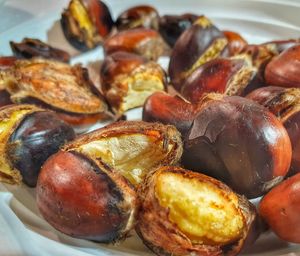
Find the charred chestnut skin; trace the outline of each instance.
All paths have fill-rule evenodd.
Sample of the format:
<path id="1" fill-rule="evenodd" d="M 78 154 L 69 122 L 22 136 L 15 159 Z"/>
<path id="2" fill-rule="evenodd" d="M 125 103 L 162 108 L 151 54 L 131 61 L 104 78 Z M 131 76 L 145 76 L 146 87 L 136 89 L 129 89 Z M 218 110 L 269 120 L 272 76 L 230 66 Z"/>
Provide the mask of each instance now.
<path id="1" fill-rule="evenodd" d="M 179 15 L 165 15 L 159 18 L 159 31 L 164 40 L 166 41 L 169 46 L 173 48 L 177 40 L 184 31 L 191 27 L 194 22 L 196 21 L 199 16 L 189 13 L 185 13 L 187 14 Z"/>
<path id="2" fill-rule="evenodd" d="M 259 205 L 259 212 L 262 217 L 267 223 L 275 234 L 282 239 L 289 242 L 296 243 L 300 243 L 300 239 L 299 235 L 300 229 L 299 207 L 300 203 L 300 175 L 299 173 L 284 181 L 274 188 L 264 196 Z"/>
<path id="3" fill-rule="evenodd" d="M 157 11 L 154 7 L 146 5 L 139 5 L 141 6 L 136 6 L 128 9 L 121 13 L 118 17 L 116 21 L 116 26 L 119 31 L 131 29 L 141 27 L 157 30 L 158 30 L 159 24 L 159 15 Z"/>
<path id="4" fill-rule="evenodd" d="M 227 39 L 228 41 L 228 48 L 230 56 L 233 56 L 239 54 L 247 45 L 248 44 L 246 40 L 238 33 L 233 31 L 225 30 L 223 33 Z"/>
<path id="5" fill-rule="evenodd" d="M 287 49 L 270 61 L 266 67 L 265 72 L 265 77 L 267 84 L 275 86 L 286 87 L 300 87 L 300 81 L 298 73 L 300 66 L 299 62 L 300 58 L 300 44 L 294 46 Z"/>
<path id="6" fill-rule="evenodd" d="M 100 162 L 95 162 L 81 154 L 73 152 L 66 152 L 61 151 L 49 158 L 43 166 L 38 180 L 37 189 L 37 205 L 42 215 L 54 228 L 70 236 L 101 242 L 114 242 L 125 237 L 133 226 L 134 222 L 136 206 L 136 193 L 127 183 L 122 176 L 115 173 Z"/>
<path id="7" fill-rule="evenodd" d="M 48 157 L 57 152 L 62 145 L 75 138 L 74 130 L 68 125 L 59 119 L 55 113 L 44 111 L 46 112 L 36 112 L 26 116 L 15 130 L 9 139 L 8 146 L 8 150 L 7 154 L 13 165 L 16 169 L 20 170 L 24 183 L 31 187 L 35 187 L 42 164 L 46 161 Z"/>
<path id="8" fill-rule="evenodd" d="M 234 193 L 231 189 L 221 182 L 205 175 L 187 170 L 177 167 L 164 166 L 159 168 L 146 178 L 139 188 L 138 193 L 141 206 L 138 215 L 138 223 L 136 227 L 137 233 L 148 248 L 158 255 L 166 256 L 195 255 L 199 256 L 236 255 L 242 250 L 248 247 L 256 240 L 260 233 L 260 228 L 256 210 L 254 206 L 244 197 Z M 177 222 L 172 221 L 171 213 L 172 209 L 166 208 L 160 203 L 164 202 L 158 196 L 157 189 L 161 175 L 169 175 L 176 176 L 191 183 L 198 182 L 210 188 L 204 193 L 209 193 L 209 189 L 227 198 L 228 204 L 232 204 L 234 197 L 236 210 L 243 219 L 244 225 L 239 238 L 229 244 L 212 244 L 206 241 L 197 243 L 197 238 L 191 239 L 185 232 L 181 230 Z M 213 203 L 209 206 L 201 206 L 201 199 L 192 207 L 199 207 L 201 213 L 201 207 L 212 207 Z M 196 212 L 190 212 L 186 209 L 186 216 L 194 214 Z M 198 195 L 194 190 L 189 196 Z M 172 184 L 166 182 L 165 186 L 172 186 Z M 209 221 L 208 219 L 205 226 L 209 226 Z M 184 201 L 186 205 L 190 198 Z"/>
<path id="9" fill-rule="evenodd" d="M 186 168 L 203 173 L 221 180 L 228 185 L 238 193 L 244 195 L 249 198 L 255 198 L 263 195 L 274 186 L 283 180 L 289 169 L 290 165 L 292 152 L 290 139 L 285 128 L 277 118 L 263 107 L 252 101 L 238 96 L 221 96 L 220 99 L 211 100 L 206 103 L 196 117 L 190 130 L 184 141 L 184 151 L 182 162 Z"/>

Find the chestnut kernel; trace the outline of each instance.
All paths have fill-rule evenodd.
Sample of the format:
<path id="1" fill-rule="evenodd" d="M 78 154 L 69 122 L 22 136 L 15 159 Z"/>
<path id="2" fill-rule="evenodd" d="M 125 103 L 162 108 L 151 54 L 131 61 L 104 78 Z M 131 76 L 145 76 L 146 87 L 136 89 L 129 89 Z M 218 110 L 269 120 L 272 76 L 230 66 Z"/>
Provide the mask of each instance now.
<path id="1" fill-rule="evenodd" d="M 151 29 L 158 30 L 159 24 L 159 15 L 157 11 L 154 7 L 146 5 L 139 5 L 141 6 L 136 6 L 128 9 L 121 13 L 118 17 L 116 21 L 116 26 L 119 31 L 125 30 L 142 27 Z"/>
<path id="2" fill-rule="evenodd" d="M 70 236 L 101 242 L 114 242 L 126 237 L 135 224 L 135 217 L 137 205 L 136 198 L 136 194 L 134 190 L 123 177 L 104 164 L 99 159 L 94 161 L 83 155 L 75 152 L 69 152 L 59 151 L 58 153 L 49 158 L 43 166 L 38 180 L 37 189 L 37 205 L 44 218 L 56 229 Z"/>
<path id="3" fill-rule="evenodd" d="M 228 187 L 219 181 L 205 175 L 193 172 L 177 167 L 164 166 L 159 168 L 145 179 L 140 187 L 138 193 L 141 204 L 141 208 L 138 214 L 138 223 L 136 228 L 137 232 L 147 246 L 158 255 L 196 255 L 200 256 L 223 255 L 237 255 L 246 244 L 249 244 L 257 238 L 259 234 L 257 227 L 257 216 L 255 208 L 247 199 L 235 193 Z"/>
<path id="4" fill-rule="evenodd" d="M 154 62 L 148 62 L 143 58 L 141 56 L 125 52 L 116 52 L 106 57 L 101 67 L 100 75 L 101 79 L 102 90 L 105 97 L 115 113 L 121 114 L 130 109 L 142 106 L 147 98 L 153 93 L 157 91 L 165 91 L 167 78 L 165 73 L 161 66 Z"/>
<path id="5" fill-rule="evenodd" d="M 290 139 L 285 128 L 277 118 L 263 107 L 252 101 L 238 96 L 223 96 L 222 98 L 208 101 L 202 107 L 194 121 L 192 126 L 184 142 L 183 164 L 186 168 L 203 173 L 221 180 L 231 187 L 236 192 L 244 195 L 249 198 L 255 198 L 261 196 L 282 180 L 287 173 L 290 166 L 292 152 Z"/>

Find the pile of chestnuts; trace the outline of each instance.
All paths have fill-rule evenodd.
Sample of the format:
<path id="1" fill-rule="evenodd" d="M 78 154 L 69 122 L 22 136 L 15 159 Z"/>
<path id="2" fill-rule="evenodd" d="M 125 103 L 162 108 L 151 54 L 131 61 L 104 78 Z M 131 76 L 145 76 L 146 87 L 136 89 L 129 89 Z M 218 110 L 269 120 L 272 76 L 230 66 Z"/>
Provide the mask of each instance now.
<path id="1" fill-rule="evenodd" d="M 130 236 L 134 230 L 148 248 L 158 255 L 191 256 L 205 256 L 236 255 L 250 247 L 263 231 L 270 229 L 280 238 L 289 242 L 300 243 L 300 106 L 300 39 L 272 41 L 261 44 L 250 44 L 238 33 L 227 30 L 221 31 L 207 16 L 188 13 L 177 15 L 161 15 L 154 7 L 145 5 L 135 6 L 123 12 L 114 21 L 107 5 L 99 0 L 71 0 L 63 11 L 60 21 L 64 36 L 72 46 L 83 52 L 102 45 L 105 56 L 99 71 L 100 85 L 92 82 L 86 69 L 79 64 L 69 65 L 70 54 L 37 39 L 27 38 L 20 42 L 10 42 L 14 56 L 0 57 L 0 182 L 18 185 L 22 182 L 31 187 L 35 187 L 37 204 L 43 218 L 60 232 L 78 238 L 104 243 L 120 242 Z M 142 120 L 130 121 L 122 120 L 127 111 L 142 106 Z M 88 133 L 76 134 L 77 130 L 109 119 L 109 125 Z M 167 70 L 156 62 L 162 56 L 169 56 L 170 60 Z M 260 197 L 257 208 L 250 200 Z"/>

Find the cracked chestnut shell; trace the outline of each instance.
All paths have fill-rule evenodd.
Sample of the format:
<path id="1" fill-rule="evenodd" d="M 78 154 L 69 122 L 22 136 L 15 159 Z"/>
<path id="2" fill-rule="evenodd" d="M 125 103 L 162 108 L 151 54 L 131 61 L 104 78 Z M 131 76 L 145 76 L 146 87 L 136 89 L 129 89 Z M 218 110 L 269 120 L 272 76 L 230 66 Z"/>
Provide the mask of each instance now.
<path id="1" fill-rule="evenodd" d="M 52 47 L 49 45 L 37 39 L 25 38 L 19 43 L 14 42 L 10 42 L 10 44 L 12 51 L 16 57 L 29 59 L 35 57 L 41 57 L 49 59 L 53 59 L 64 62 L 69 62 L 70 58 L 70 56 L 67 52 L 57 48 Z"/>
<path id="2" fill-rule="evenodd" d="M 0 181 L 12 184 L 18 184 L 22 181 L 29 186 L 34 187 L 36 183 L 42 165 L 48 157 L 56 152 L 68 141 L 72 140 L 75 136 L 72 128 L 57 117 L 55 113 L 38 108 L 32 105 L 11 105 L 0 109 L 0 120 L 1 134 L 0 139 L 1 143 L 0 152 L 1 150 L 0 167 Z"/>
<path id="3" fill-rule="evenodd" d="M 122 51 L 133 53 L 140 55 L 150 60 L 157 60 L 160 56 L 168 54 L 169 48 L 156 30 L 144 28 L 137 28 L 129 30 L 120 32 L 106 39 L 104 43 L 104 50 L 106 55 L 112 54 L 113 52 Z"/>
<path id="4" fill-rule="evenodd" d="M 72 125 L 78 126 L 86 124 L 92 124 L 100 120 L 106 119 L 109 115 L 107 105 L 103 98 L 89 78 L 87 70 L 79 65 L 72 66 L 61 62 L 39 58 L 35 58 L 30 60 L 19 60 L 10 68 L 0 72 L 0 86 L 2 86 L 8 91 L 11 96 L 11 100 L 15 103 L 28 103 L 33 104 L 56 111 L 61 118 Z"/>
<path id="5" fill-rule="evenodd" d="M 71 0 L 67 8 L 63 12 L 60 20 L 63 32 L 66 38 L 70 44 L 81 51 L 85 51 L 93 48 L 100 44 L 109 34 L 114 26 L 114 22 L 111 16 L 110 11 L 106 4 L 99 0 Z"/>
<path id="6" fill-rule="evenodd" d="M 300 205 L 300 174 L 298 173 L 297 175 L 293 176 L 284 181 L 274 188 L 264 196 L 259 205 L 259 212 L 262 217 L 267 223 L 275 234 L 282 239 L 289 242 L 296 243 L 300 243 L 300 239 L 299 235 L 300 229 L 300 219 L 299 215 Z"/>
<path id="7" fill-rule="evenodd" d="M 167 79 L 165 72 L 160 65 L 154 62 L 149 62 L 144 58 L 135 54 L 124 52 L 116 52 L 106 57 L 101 67 L 100 75 L 101 79 L 102 91 L 105 97 L 115 113 L 121 114 L 130 109 L 142 106 L 147 98 L 153 93 L 157 91 L 162 91 L 166 89 Z"/>
<path id="8" fill-rule="evenodd" d="M 287 40 L 277 40 L 271 41 L 264 43 L 263 44 L 263 45 L 267 45 L 269 47 L 275 48 L 278 53 L 279 54 L 287 49 L 296 45 L 300 43 L 300 39 L 289 39 Z"/>
<path id="9" fill-rule="evenodd" d="M 159 18 L 159 31 L 161 35 L 163 38 L 171 48 L 173 48 L 177 40 L 183 32 L 192 26 L 199 16 L 189 13 L 185 13 L 187 14 L 179 15 L 165 15 Z"/>
<path id="10" fill-rule="evenodd" d="M 59 151 L 58 153 L 49 158 L 43 166 L 39 177 L 36 191 L 37 197 L 37 205 L 43 217 L 56 229 L 68 235 L 78 238 L 87 239 L 99 242 L 115 242 L 125 238 L 134 225 L 137 205 L 136 198 L 136 193 L 124 178 L 112 168 L 102 163 L 101 159 L 91 159 L 83 154 L 71 151 Z"/>
<path id="11" fill-rule="evenodd" d="M 182 84 L 186 78 L 190 75 L 200 66 L 207 62 L 220 56 L 223 52 L 227 46 L 228 41 L 222 32 L 216 27 L 211 23 L 211 21 L 204 16 L 200 16 L 189 29 L 185 30 L 181 35 L 174 46 L 170 59 L 169 70 L 169 74 L 172 84 L 176 90 L 180 91 Z"/>
<path id="12" fill-rule="evenodd" d="M 255 198 L 263 195 L 274 186 L 283 180 L 288 171 L 290 166 L 292 153 L 291 144 L 287 131 L 279 120 L 262 106 L 250 100 L 237 96 L 219 96 L 221 98 L 207 101 L 195 119 L 191 128 L 184 142 L 184 151 L 182 161 L 186 168 L 203 173 L 221 180 L 231 187 L 236 192 L 244 195 L 249 198 Z"/>
<path id="13" fill-rule="evenodd" d="M 278 86 L 283 87 L 300 87 L 300 81 L 298 72 L 300 67 L 300 46 L 299 44 L 289 48 L 271 60 L 266 67 L 265 72 L 265 79 L 268 85 Z"/>
<path id="14" fill-rule="evenodd" d="M 145 179 L 138 191 L 139 198 L 141 205 L 138 215 L 138 223 L 136 229 L 138 234 L 142 239 L 146 246 L 158 255 L 172 255 L 176 256 L 187 255 L 209 256 L 216 255 L 237 255 L 241 250 L 255 241 L 259 234 L 259 231 L 255 207 L 244 197 L 234 193 L 231 189 L 221 182 L 205 175 L 193 172 L 177 167 L 164 166 L 159 168 Z"/>
<path id="15" fill-rule="evenodd" d="M 116 21 L 116 26 L 119 31 L 125 30 L 142 27 L 151 29 L 158 30 L 159 24 L 159 15 L 157 11 L 154 7 L 147 5 L 138 5 L 140 6 L 135 6 L 126 10 L 119 15 Z"/>
<path id="16" fill-rule="evenodd" d="M 244 91 L 246 87 L 250 84 L 256 73 L 256 69 L 244 59 L 239 58 L 231 59 L 219 58 L 210 61 L 202 65 L 193 72 L 185 81 L 181 89 L 181 94 L 188 100 L 193 103 L 197 103 L 202 98 L 204 94 L 212 92 L 221 93 L 225 94 L 229 96 L 236 95 L 241 95 Z"/>
<path id="17" fill-rule="evenodd" d="M 258 89 L 247 95 L 247 99 L 248 98 L 257 102 L 265 107 L 275 115 L 276 115 L 283 124 L 287 131 L 291 141 L 292 147 L 292 160 L 290 169 L 288 175 L 294 175 L 300 171 L 300 134 L 299 130 L 300 122 L 300 88 L 288 88 L 269 86 Z"/>

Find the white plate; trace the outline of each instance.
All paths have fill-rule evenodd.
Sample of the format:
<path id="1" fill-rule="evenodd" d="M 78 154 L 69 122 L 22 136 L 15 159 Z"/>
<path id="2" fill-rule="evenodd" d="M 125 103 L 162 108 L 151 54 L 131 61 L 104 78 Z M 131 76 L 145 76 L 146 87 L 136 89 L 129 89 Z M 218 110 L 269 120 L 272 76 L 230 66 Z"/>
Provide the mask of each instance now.
<path id="1" fill-rule="evenodd" d="M 30 189 L 24 186 L 18 187 L 0 185 L 0 244 L 0 255 L 56 256 L 121 255 L 153 255 L 141 242 L 135 235 L 118 245 L 109 246 L 72 238 L 62 234 L 51 227 L 41 218 L 35 204 L 35 194 L 34 189 Z M 123 9 L 139 4 L 150 4 L 156 7 L 161 14 L 178 14 L 186 12 L 192 12 L 200 14 L 205 14 L 212 19 L 219 28 L 239 31 L 250 43 L 258 43 L 275 39 L 298 38 L 300 33 L 300 21 L 299 17 L 300 1 L 260 0 L 203 0 L 166 0 L 162 1 L 158 0 L 126 0 L 111 0 L 107 2 L 115 18 Z M 62 9 L 67 4 L 67 0 L 60 1 L 38 0 L 5 0 L 0 0 L 0 55 L 7 55 L 12 54 L 8 44 L 10 40 L 19 41 L 25 37 L 33 37 L 50 42 L 54 46 L 69 49 L 64 40 L 60 36 L 58 20 Z M 284 242 L 275 237 L 271 232 L 262 236 L 251 249 L 245 255 L 261 256 L 270 255 L 300 255 L 300 246 Z M 73 58 L 72 62 L 79 62 L 96 64 L 104 56 L 100 47 L 92 51 Z M 135 119 L 140 117 L 140 110 L 133 110 L 128 115 L 129 119 Z M 71 52 L 76 55 L 76 51 Z"/>

